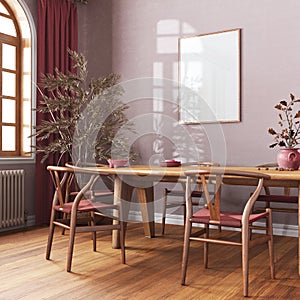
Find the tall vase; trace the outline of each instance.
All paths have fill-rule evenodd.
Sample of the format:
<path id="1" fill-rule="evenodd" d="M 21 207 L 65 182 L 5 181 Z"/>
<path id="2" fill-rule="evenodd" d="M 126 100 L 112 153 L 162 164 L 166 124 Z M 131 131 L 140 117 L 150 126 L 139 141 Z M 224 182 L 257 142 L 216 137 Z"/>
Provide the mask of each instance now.
<path id="1" fill-rule="evenodd" d="M 277 156 L 277 162 L 279 167 L 285 169 L 289 169 L 298 170 L 300 163 L 300 153 L 298 152 L 298 148 L 281 148 L 278 153 Z"/>

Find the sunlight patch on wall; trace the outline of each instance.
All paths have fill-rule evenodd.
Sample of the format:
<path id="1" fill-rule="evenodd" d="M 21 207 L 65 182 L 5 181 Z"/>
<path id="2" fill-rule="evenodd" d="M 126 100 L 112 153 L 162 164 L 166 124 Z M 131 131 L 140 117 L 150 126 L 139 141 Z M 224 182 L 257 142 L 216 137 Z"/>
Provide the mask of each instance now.
<path id="1" fill-rule="evenodd" d="M 180 141 L 184 141 L 184 138 L 178 134 L 178 120 L 178 38 L 187 35 L 195 34 L 195 29 L 189 24 L 177 19 L 165 19 L 157 22 L 156 27 L 156 60 L 153 64 L 153 131 L 156 133 L 153 136 L 153 151 L 159 158 L 167 158 L 164 156 L 181 157 L 184 155 L 185 149 L 184 142 L 180 145 Z M 189 149 L 186 153 L 190 153 Z M 161 117 L 164 115 L 168 117 Z M 167 138 L 168 143 L 165 142 Z"/>

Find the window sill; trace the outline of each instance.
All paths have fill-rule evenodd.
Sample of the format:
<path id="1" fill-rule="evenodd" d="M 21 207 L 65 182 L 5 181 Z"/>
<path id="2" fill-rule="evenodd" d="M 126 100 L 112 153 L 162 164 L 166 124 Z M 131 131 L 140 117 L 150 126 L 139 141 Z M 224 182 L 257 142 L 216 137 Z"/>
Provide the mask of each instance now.
<path id="1" fill-rule="evenodd" d="M 31 156 L 33 157 L 10 157 L 0 158 L 0 165 L 4 165 L 23 164 L 34 164 L 35 162 L 35 156 Z"/>

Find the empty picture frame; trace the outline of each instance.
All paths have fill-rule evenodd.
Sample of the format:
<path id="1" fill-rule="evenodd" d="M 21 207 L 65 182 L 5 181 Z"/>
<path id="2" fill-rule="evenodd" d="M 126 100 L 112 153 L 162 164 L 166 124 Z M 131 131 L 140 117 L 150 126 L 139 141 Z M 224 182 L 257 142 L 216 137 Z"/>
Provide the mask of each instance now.
<path id="1" fill-rule="evenodd" d="M 211 123 L 222 122 L 240 122 L 240 28 L 189 37 L 179 38 L 178 42 L 179 50 L 179 123 L 184 124 Z"/>

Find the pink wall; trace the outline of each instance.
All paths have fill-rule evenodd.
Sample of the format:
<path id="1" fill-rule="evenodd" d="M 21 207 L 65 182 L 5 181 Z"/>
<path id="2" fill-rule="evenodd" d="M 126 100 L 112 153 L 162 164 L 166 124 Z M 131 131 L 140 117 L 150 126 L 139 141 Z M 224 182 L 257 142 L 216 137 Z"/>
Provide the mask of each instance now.
<path id="1" fill-rule="evenodd" d="M 185 35 L 194 35 L 236 28 L 242 28 L 241 48 L 242 52 L 241 94 L 241 123 L 222 124 L 225 140 L 225 148 L 222 139 L 219 140 L 220 149 L 227 151 L 226 164 L 237 165 L 252 165 L 275 160 L 277 151 L 268 147 L 273 138 L 266 132 L 268 128 L 277 124 L 277 115 L 273 107 L 280 99 L 288 97 L 290 92 L 300 95 L 300 61 L 299 57 L 300 41 L 300 27 L 298 23 L 300 7 L 300 1 L 294 0 L 245 0 L 241 1 L 233 0 L 154 0 L 150 1 L 142 0 L 112 0 L 112 67 L 113 71 L 121 74 L 124 81 L 140 78 L 157 76 L 168 79 L 177 80 L 177 62 L 178 58 L 177 39 Z M 143 114 L 154 115 L 153 105 L 145 100 L 136 103 L 131 112 L 132 118 Z M 153 138 L 143 136 L 139 146 L 144 159 L 149 160 L 153 154 Z M 192 136 L 198 134 L 201 126 L 185 126 Z M 162 112 L 175 119 L 176 113 L 170 111 L 170 107 L 165 107 Z M 209 149 L 202 143 L 201 147 L 204 157 L 209 156 Z M 176 101 L 177 96 L 175 92 L 170 97 Z M 205 128 L 209 130 L 215 125 L 209 125 Z M 214 135 L 208 138 L 215 139 Z"/>
<path id="2" fill-rule="evenodd" d="M 122 75 L 124 84 L 132 94 L 132 98 L 130 115 L 132 120 L 138 120 L 139 137 L 136 143 L 143 162 L 156 162 L 161 158 L 158 153 L 162 152 L 164 158 L 176 157 L 184 159 L 193 156 L 202 159 L 212 159 L 230 165 L 253 165 L 275 161 L 277 150 L 268 148 L 273 139 L 267 132 L 268 128 L 277 125 L 278 117 L 274 105 L 291 93 L 300 96 L 300 29 L 299 22 L 300 0 L 242 0 L 151 0 L 112 0 L 112 70 Z M 178 77 L 177 65 L 178 57 L 177 41 L 179 37 L 220 31 L 241 27 L 241 122 L 223 124 L 219 127 L 215 125 L 183 125 L 186 135 L 176 135 L 175 131 L 179 128 L 176 110 L 177 98 L 177 89 L 170 87 L 169 79 L 176 81 Z M 275 215 L 274 223 L 297 224 L 296 215 Z M 157 85 L 164 86 L 158 93 L 164 99 L 160 105 L 154 102 L 152 96 L 157 94 Z M 144 77 L 159 77 L 164 79 L 153 85 L 153 80 Z M 161 193 L 161 185 L 155 190 L 158 198 Z M 231 199 L 231 206 L 236 206 L 236 199 Z M 184 136 L 189 136 L 193 141 L 186 140 Z M 127 80 L 131 80 L 132 84 L 128 84 Z M 198 147 L 197 152 L 192 146 Z"/>
<path id="3" fill-rule="evenodd" d="M 88 60 L 88 66 L 89 76 L 96 78 L 111 73 L 111 42 L 112 38 L 111 17 L 112 19 L 111 10 L 111 0 L 103 0 L 99 1 L 95 0 L 89 0 L 88 5 L 78 4 L 79 34 L 79 52 L 83 53 Z"/>
<path id="4" fill-rule="evenodd" d="M 138 125 L 143 131 L 137 142 L 142 159 L 150 162 L 158 159 L 156 155 L 162 148 L 165 156 L 178 155 L 178 152 L 190 156 L 193 150 L 185 147 L 189 145 L 189 140 L 177 139 L 171 134 L 178 129 L 176 109 L 177 89 L 170 86 L 170 80 L 177 80 L 177 39 L 182 36 L 212 32 L 235 28 L 242 28 L 242 95 L 241 110 L 242 122 L 222 125 L 225 139 L 217 139 L 212 135 L 207 139 L 200 125 L 184 127 L 195 141 L 203 157 L 211 156 L 209 144 L 212 140 L 217 140 L 217 147 L 226 151 L 226 162 L 230 164 L 254 165 L 259 163 L 274 161 L 276 152 L 268 147 L 272 140 L 267 133 L 268 127 L 276 125 L 277 116 L 273 106 L 281 99 L 287 97 L 290 92 L 300 95 L 300 51 L 299 0 L 167 0 L 89 0 L 89 5 L 79 5 L 79 51 L 84 53 L 88 59 L 90 76 L 97 77 L 113 71 L 119 73 L 124 81 L 136 79 L 124 85 L 134 92 L 131 98 L 137 97 L 131 104 L 130 118 L 138 120 Z M 162 103 L 154 103 L 149 94 L 153 93 L 152 76 L 164 78 L 156 87 L 156 92 L 160 93 L 161 83 L 165 86 L 162 96 L 167 100 Z M 37 5 L 35 0 L 24 0 L 31 10 L 35 22 L 37 17 Z M 162 122 L 160 118 L 154 118 L 157 112 L 169 117 L 170 122 Z M 292 221 L 288 215 L 280 221 L 285 224 Z M 34 201 L 28 205 L 29 214 L 33 212 Z M 206 130 L 214 129 L 213 125 L 207 125 Z M 29 174 L 35 170 L 29 165 Z M 162 137 L 157 138 L 157 132 L 161 133 Z M 140 79 L 148 76 L 148 80 Z M 34 195 L 31 191 L 26 195 Z M 28 178 L 34 178 L 33 174 Z"/>

